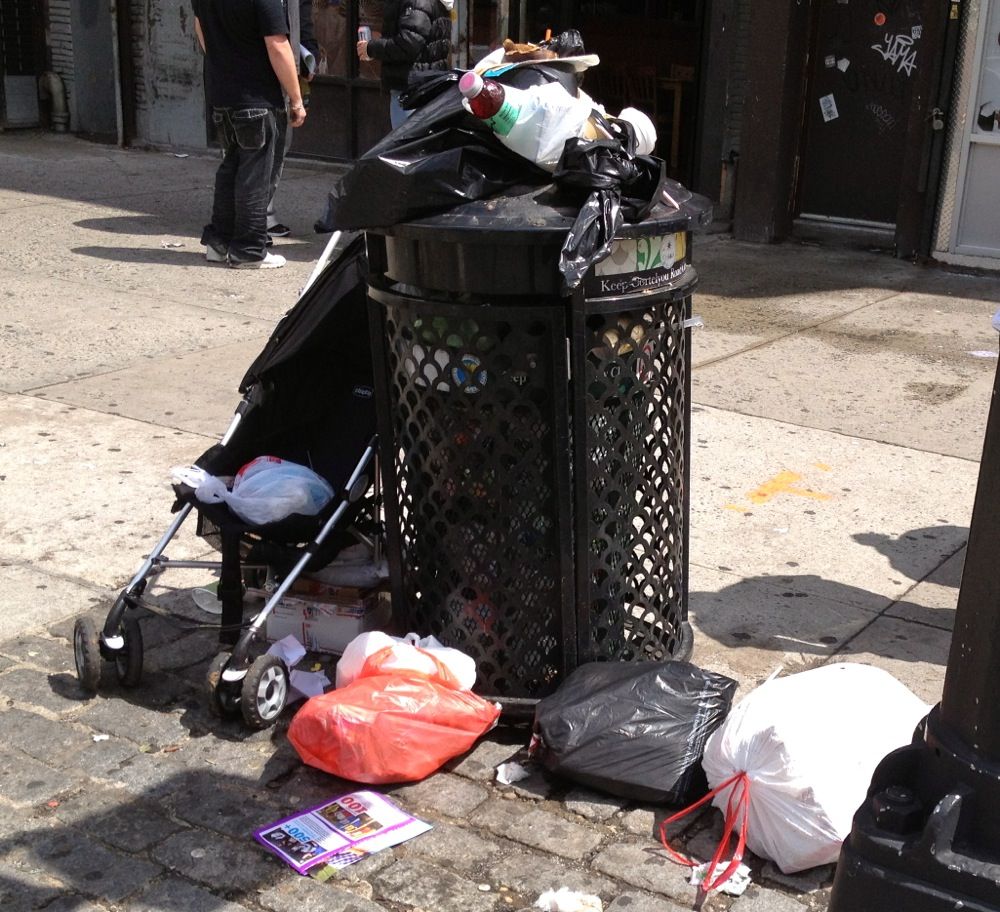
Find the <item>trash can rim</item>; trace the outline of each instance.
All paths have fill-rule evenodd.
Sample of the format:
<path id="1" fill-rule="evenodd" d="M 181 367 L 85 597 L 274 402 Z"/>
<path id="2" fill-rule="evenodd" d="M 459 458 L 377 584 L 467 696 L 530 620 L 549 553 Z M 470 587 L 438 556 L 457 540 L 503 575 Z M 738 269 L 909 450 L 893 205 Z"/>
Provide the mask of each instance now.
<path id="1" fill-rule="evenodd" d="M 536 198 L 551 188 L 540 190 L 536 187 L 521 193 L 511 192 L 485 200 L 471 201 L 443 212 L 385 226 L 365 229 L 371 233 L 391 237 L 410 238 L 463 243 L 492 243 L 510 246 L 523 246 L 541 243 L 561 243 L 574 223 L 577 212 L 571 207 L 556 207 Z M 616 235 L 616 239 L 657 236 L 684 231 L 698 231 L 711 222 L 712 202 L 698 195 L 693 195 L 677 209 L 658 206 L 641 222 L 623 223 Z"/>

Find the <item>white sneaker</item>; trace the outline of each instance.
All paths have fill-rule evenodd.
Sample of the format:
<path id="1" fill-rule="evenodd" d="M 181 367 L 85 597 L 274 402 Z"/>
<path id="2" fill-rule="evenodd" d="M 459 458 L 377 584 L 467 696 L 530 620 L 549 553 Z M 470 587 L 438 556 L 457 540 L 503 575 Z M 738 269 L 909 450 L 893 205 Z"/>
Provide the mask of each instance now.
<path id="1" fill-rule="evenodd" d="M 279 268 L 286 265 L 286 257 L 268 251 L 262 260 L 243 262 L 230 262 L 230 267 L 238 269 L 260 269 Z"/>
<path id="2" fill-rule="evenodd" d="M 218 251 L 218 250 L 211 246 L 206 246 L 206 260 L 211 263 L 227 263 L 227 253 Z"/>

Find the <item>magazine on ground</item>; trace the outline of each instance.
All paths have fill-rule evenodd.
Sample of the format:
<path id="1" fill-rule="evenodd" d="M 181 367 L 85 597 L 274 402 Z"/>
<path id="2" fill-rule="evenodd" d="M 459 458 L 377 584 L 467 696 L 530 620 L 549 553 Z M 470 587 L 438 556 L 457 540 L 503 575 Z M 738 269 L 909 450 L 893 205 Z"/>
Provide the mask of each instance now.
<path id="1" fill-rule="evenodd" d="M 356 791 L 339 797 L 261 828 L 254 832 L 255 839 L 302 875 L 319 864 L 339 869 L 359 861 L 370 854 L 401 843 L 431 829 L 431 825 L 409 815 L 382 795 L 369 791 Z"/>

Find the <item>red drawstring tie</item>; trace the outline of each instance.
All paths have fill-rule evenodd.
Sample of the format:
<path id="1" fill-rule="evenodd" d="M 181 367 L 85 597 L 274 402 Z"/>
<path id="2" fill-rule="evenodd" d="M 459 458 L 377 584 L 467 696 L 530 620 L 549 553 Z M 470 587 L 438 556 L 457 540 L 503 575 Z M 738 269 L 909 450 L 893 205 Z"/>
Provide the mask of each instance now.
<path id="1" fill-rule="evenodd" d="M 666 831 L 669 824 L 691 813 L 726 788 L 732 786 L 727 802 L 723 835 L 699 888 L 707 893 L 718 888 L 730 878 L 741 862 L 745 850 L 750 798 L 750 781 L 747 773 L 742 771 L 735 774 L 697 801 L 666 819 L 660 825 L 660 839 L 669 856 L 676 861 L 690 867 L 695 867 L 697 863 L 671 848 L 667 841 Z M 712 877 L 728 846 L 733 830 L 738 818 L 740 823 L 736 850 L 731 861 L 713 883 Z"/>

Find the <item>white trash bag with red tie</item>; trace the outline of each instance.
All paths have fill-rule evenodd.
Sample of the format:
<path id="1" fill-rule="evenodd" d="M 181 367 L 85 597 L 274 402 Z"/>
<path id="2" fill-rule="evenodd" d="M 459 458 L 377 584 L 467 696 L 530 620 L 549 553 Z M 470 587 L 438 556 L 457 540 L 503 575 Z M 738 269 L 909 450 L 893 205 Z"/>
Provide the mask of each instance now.
<path id="1" fill-rule="evenodd" d="M 718 888 L 741 860 L 744 846 L 759 856 L 771 860 L 786 874 L 833 862 L 852 826 L 853 816 L 864 800 L 876 766 L 890 751 L 910 743 L 916 727 L 931 708 L 885 670 L 857 663 L 839 663 L 768 680 L 740 701 L 707 741 L 702 762 L 712 792 L 701 801 L 710 800 L 727 818 L 723 840 L 714 858 L 715 870 L 708 872 L 703 885 L 705 891 Z M 729 836 L 737 836 L 736 852 L 729 854 Z M 685 863 L 691 862 L 667 847 L 672 857 Z"/>

